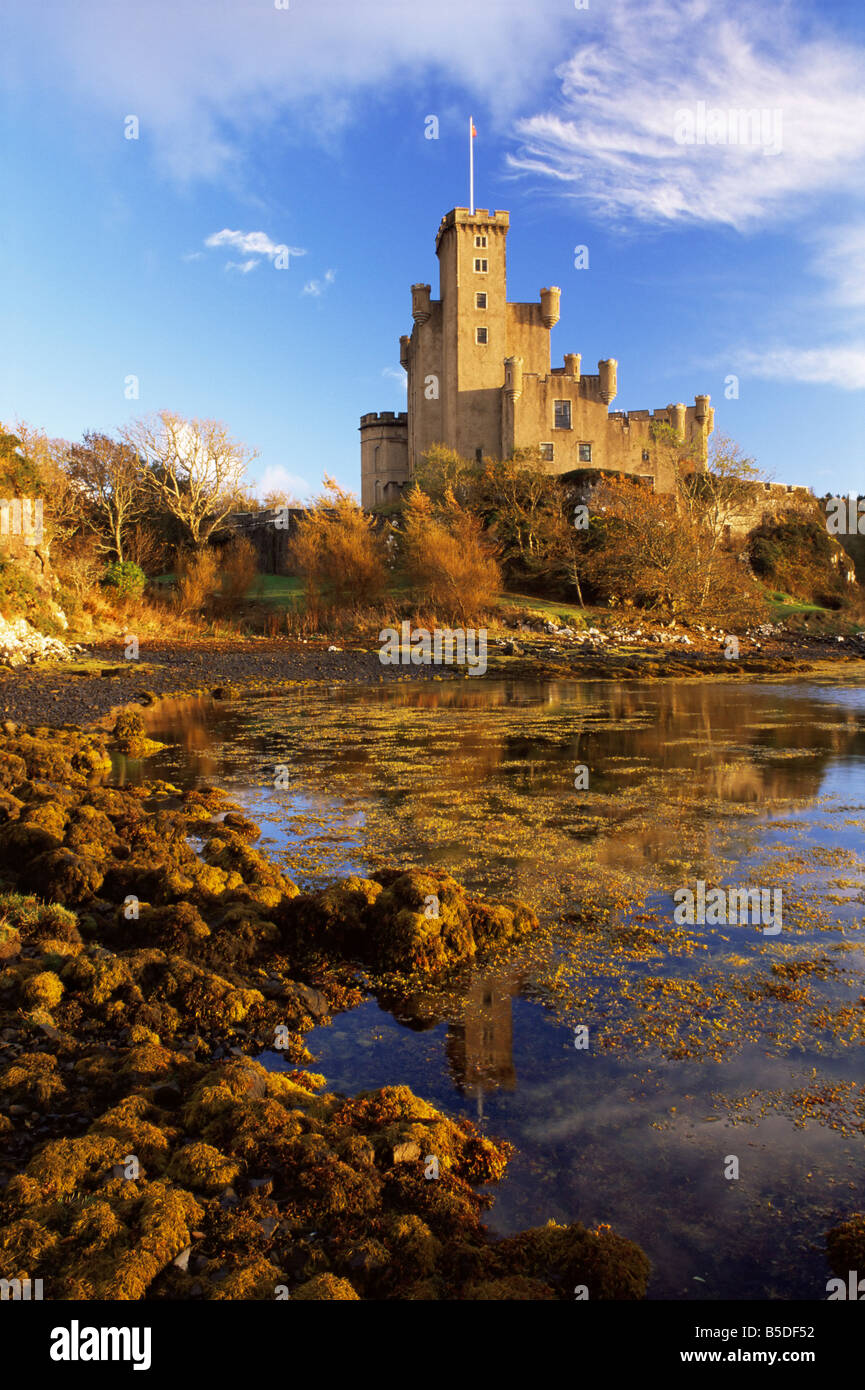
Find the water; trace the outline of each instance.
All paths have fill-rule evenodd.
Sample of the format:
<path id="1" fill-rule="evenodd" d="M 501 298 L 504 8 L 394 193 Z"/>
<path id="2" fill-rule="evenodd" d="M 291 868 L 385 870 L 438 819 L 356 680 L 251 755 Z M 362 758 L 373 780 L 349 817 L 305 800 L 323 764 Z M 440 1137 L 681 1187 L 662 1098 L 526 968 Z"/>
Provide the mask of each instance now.
<path id="1" fill-rule="evenodd" d="M 348 1092 L 398 1082 L 518 1146 L 488 1220 L 504 1233 L 549 1220 L 607 1223 L 642 1244 L 653 1264 L 650 1298 L 825 1298 L 825 1231 L 865 1203 L 865 1129 L 862 907 L 865 896 L 865 689 L 806 684 L 463 682 L 312 688 L 231 703 L 165 702 L 148 711 L 148 732 L 169 745 L 144 765 L 119 758 L 119 776 L 162 777 L 179 785 L 218 781 L 263 826 L 262 842 L 303 888 L 390 864 L 434 865 L 493 898 L 521 897 L 538 911 L 542 927 L 514 951 L 415 994 L 372 998 L 310 1035 L 309 1045 L 332 1088 Z M 767 938 L 755 926 L 673 927 L 671 893 L 697 881 L 782 888 L 783 932 Z M 589 1048 L 575 1048 L 576 1027 L 589 1028 Z M 579 766 L 588 767 L 589 789 L 574 788 Z"/>

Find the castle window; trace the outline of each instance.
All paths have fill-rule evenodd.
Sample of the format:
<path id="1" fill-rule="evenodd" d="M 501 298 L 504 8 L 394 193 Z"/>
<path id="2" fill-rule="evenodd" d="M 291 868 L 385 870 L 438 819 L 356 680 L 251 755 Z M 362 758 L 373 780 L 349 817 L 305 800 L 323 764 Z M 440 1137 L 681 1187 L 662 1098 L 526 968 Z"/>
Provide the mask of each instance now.
<path id="1" fill-rule="evenodd" d="M 476 340 L 477 344 L 487 344 L 488 340 L 488 331 L 487 327 L 476 327 Z"/>
<path id="2" fill-rule="evenodd" d="M 642 449 L 642 462 L 650 462 L 650 451 L 647 449 Z"/>
<path id="3" fill-rule="evenodd" d="M 482 447 L 478 446 L 475 451 L 476 463 L 483 463 L 483 452 Z"/>
<path id="4" fill-rule="evenodd" d="M 548 442 L 539 444 L 540 455 L 541 459 L 547 461 L 553 461 L 554 455 L 554 446 L 552 442 Z"/>
<path id="5" fill-rule="evenodd" d="M 475 235 L 475 246 L 479 248 L 487 248 L 487 239 L 486 235 Z"/>
<path id="6" fill-rule="evenodd" d="M 476 273 L 487 273 L 488 267 L 488 263 L 486 258 L 475 258 L 474 263 L 474 269 Z"/>
<path id="7" fill-rule="evenodd" d="M 578 449 L 579 461 L 582 463 L 590 463 L 592 460 L 592 445 L 589 443 L 580 443 Z"/>
<path id="8" fill-rule="evenodd" d="M 571 400 L 554 400 L 554 428 L 559 429 L 571 429 Z"/>
<path id="9" fill-rule="evenodd" d="M 486 292 L 476 292 L 476 309 L 487 309 L 487 296 Z"/>

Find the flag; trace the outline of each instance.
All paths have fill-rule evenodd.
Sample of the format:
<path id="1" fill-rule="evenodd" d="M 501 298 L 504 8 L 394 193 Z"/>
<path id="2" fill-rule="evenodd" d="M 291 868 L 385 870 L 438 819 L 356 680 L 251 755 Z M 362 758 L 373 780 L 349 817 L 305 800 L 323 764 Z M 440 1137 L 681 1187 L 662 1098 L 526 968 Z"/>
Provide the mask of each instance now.
<path id="1" fill-rule="evenodd" d="M 471 125 L 471 137 L 474 138 L 478 135 L 472 119 L 470 117 Z"/>

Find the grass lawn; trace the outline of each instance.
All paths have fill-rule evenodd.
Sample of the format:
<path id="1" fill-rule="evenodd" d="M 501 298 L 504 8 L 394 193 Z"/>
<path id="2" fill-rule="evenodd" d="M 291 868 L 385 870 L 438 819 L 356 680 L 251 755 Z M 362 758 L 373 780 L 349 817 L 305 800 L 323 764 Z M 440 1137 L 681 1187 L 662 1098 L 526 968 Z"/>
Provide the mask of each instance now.
<path id="1" fill-rule="evenodd" d="M 287 606 L 295 606 L 303 595 L 303 583 L 298 577 L 272 574 L 262 574 L 257 577 L 248 594 L 249 599 Z"/>
<path id="2" fill-rule="evenodd" d="M 532 595 L 507 592 L 499 594 L 498 603 L 500 608 L 531 609 L 561 623 L 579 626 L 588 626 L 595 625 L 597 618 L 608 614 L 608 610 L 599 608 L 583 608 L 576 604 L 570 604 L 565 601 L 555 599 L 549 600 Z"/>

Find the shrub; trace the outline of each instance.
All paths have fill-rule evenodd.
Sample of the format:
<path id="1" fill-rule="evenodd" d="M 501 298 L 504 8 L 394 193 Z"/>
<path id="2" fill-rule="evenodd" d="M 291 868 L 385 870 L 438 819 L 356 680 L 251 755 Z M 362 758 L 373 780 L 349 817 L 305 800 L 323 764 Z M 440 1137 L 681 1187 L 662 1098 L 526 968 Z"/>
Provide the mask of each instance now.
<path id="1" fill-rule="evenodd" d="M 244 599 L 258 574 L 257 552 L 251 541 L 245 537 L 235 537 L 223 547 L 220 554 L 221 572 L 221 591 L 224 598 L 230 603 L 238 603 Z"/>
<path id="2" fill-rule="evenodd" d="M 332 606 L 347 607 L 374 602 L 384 591 L 387 577 L 383 542 L 375 530 L 373 521 L 363 511 L 355 498 L 327 476 L 324 481 L 327 494 L 317 498 L 309 512 L 299 520 L 292 548 L 294 563 L 306 582 L 306 606 L 313 611 Z"/>
<path id="3" fill-rule="evenodd" d="M 200 550 L 181 552 L 177 559 L 176 570 L 176 603 L 182 613 L 201 612 L 218 587 L 218 557 L 215 551 L 205 548 Z"/>
<path id="4" fill-rule="evenodd" d="M 465 622 L 484 613 L 494 601 L 501 587 L 502 577 L 493 546 L 485 537 L 481 520 L 458 504 L 452 492 L 447 492 L 441 509 L 435 509 L 430 498 L 415 486 L 406 500 L 403 549 L 405 574 L 419 603 L 428 604 L 449 618 Z"/>
<path id="5" fill-rule="evenodd" d="M 102 583 L 104 587 L 115 590 L 119 597 L 136 599 L 141 597 L 147 582 L 145 574 L 134 561 L 115 561 L 108 565 L 102 577 Z"/>

